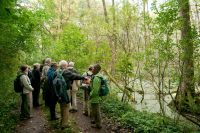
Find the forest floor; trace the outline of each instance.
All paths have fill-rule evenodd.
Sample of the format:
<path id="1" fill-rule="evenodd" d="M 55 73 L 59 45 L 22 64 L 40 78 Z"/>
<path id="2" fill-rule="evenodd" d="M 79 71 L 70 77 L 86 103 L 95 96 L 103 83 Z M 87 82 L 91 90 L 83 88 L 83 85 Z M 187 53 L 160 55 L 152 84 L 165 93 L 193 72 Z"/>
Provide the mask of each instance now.
<path id="1" fill-rule="evenodd" d="M 20 123 L 19 123 L 14 131 L 14 133 L 55 133 L 60 132 L 64 133 L 66 131 L 62 131 L 61 129 L 58 130 L 54 129 L 48 120 L 47 121 L 45 115 L 43 112 L 43 108 L 41 107 L 37 108 L 34 108 L 33 111 L 33 118 L 31 118 L 27 120 L 20 121 Z M 82 103 L 78 98 L 77 102 L 79 111 L 75 113 L 70 113 L 70 124 L 72 129 L 76 129 L 77 130 L 73 130 L 69 133 L 73 132 L 71 133 L 117 133 L 109 127 L 112 125 L 108 123 L 106 118 L 103 117 L 102 123 L 102 128 L 100 129 L 96 129 L 91 127 L 90 118 L 82 114 L 82 108 L 83 104 Z M 60 120 L 58 120 L 56 124 L 59 127 L 58 123 L 59 125 Z M 60 116 L 59 113 L 58 116 Z M 67 131 L 66 133 L 68 133 Z"/>
<path id="2" fill-rule="evenodd" d="M 83 105 L 81 101 L 79 100 L 77 100 L 78 110 L 79 108 L 78 112 L 75 113 L 71 113 L 71 117 L 70 118 L 72 122 L 73 120 L 75 126 L 76 125 L 79 129 L 81 133 L 108 133 L 103 122 L 102 127 L 101 129 L 92 128 L 91 126 L 91 122 L 90 124 L 91 120 L 90 117 L 83 115 L 82 109 Z"/>
<path id="3" fill-rule="evenodd" d="M 34 108 L 33 111 L 33 117 L 29 119 L 21 121 L 17 126 L 15 130 L 14 129 L 14 133 L 53 133 L 53 130 L 51 130 L 49 124 L 48 126 L 48 121 L 45 119 L 40 107 L 36 108 Z"/>

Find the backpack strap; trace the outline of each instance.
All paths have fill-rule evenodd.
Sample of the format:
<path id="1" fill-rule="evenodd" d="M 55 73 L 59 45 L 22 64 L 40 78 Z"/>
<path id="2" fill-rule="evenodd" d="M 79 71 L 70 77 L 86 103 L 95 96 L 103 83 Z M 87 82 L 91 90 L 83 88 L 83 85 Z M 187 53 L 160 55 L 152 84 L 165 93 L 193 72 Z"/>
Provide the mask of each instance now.
<path id="1" fill-rule="evenodd" d="M 62 70 L 58 70 L 57 73 L 58 78 L 62 78 L 63 71 Z"/>

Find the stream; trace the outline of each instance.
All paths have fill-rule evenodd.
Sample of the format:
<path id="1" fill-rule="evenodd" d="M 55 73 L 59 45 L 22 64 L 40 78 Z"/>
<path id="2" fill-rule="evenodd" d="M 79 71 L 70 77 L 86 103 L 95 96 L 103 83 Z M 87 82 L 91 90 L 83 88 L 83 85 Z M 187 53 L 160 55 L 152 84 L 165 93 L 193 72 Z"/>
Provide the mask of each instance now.
<path id="1" fill-rule="evenodd" d="M 135 88 L 138 90 L 135 92 L 133 92 L 132 95 L 135 99 L 135 102 L 131 102 L 131 105 L 137 110 L 141 111 L 145 111 L 155 113 L 160 113 L 161 111 L 160 105 L 158 99 L 158 94 L 157 96 L 156 91 L 151 82 L 145 81 L 147 82 L 142 82 L 142 83 L 144 90 L 144 98 L 142 101 L 142 94 L 139 94 L 137 91 L 141 91 L 140 82 L 136 80 L 135 84 Z M 176 116 L 177 114 L 177 113 L 173 111 L 173 110 L 169 108 L 168 104 L 172 101 L 172 99 L 170 95 L 165 95 L 164 97 L 164 101 L 162 101 L 162 102 L 166 115 L 172 118 Z M 122 96 L 122 93 L 118 93 L 118 95 L 121 99 Z M 176 94 L 175 93 L 171 96 L 175 97 Z"/>

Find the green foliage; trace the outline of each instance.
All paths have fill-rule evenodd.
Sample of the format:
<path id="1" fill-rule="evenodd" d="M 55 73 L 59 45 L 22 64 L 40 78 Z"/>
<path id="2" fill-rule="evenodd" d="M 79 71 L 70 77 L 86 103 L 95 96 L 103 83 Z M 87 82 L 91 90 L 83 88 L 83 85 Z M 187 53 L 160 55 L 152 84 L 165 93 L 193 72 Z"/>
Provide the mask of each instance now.
<path id="1" fill-rule="evenodd" d="M 12 132 L 15 128 L 16 127 L 16 123 L 20 122 L 19 121 L 19 114 L 18 110 L 19 100 L 19 96 L 15 93 L 13 91 L 9 91 L 9 92 L 4 91 L 4 95 L 0 97 L 0 108 L 1 106 L 0 115 L 0 129 L 2 133 L 8 133 Z M 0 93 L 1 95 L 2 93 L 2 92 Z M 5 100 L 6 99 L 8 100 Z"/>
<path id="2" fill-rule="evenodd" d="M 65 26 L 62 33 L 61 33 L 59 42 L 58 43 L 56 48 L 56 52 L 54 56 L 57 56 L 56 59 L 60 59 L 60 56 L 69 61 L 71 61 L 78 56 L 79 57 L 81 57 L 81 55 L 85 55 L 87 51 L 81 46 L 84 45 L 84 40 L 85 42 L 84 36 L 81 32 L 79 28 L 76 26 L 72 24 L 69 24 Z"/>
<path id="3" fill-rule="evenodd" d="M 32 59 L 30 55 L 32 55 L 37 52 L 36 48 L 38 47 L 38 42 L 35 40 L 39 40 L 40 36 L 40 32 L 43 31 L 43 27 L 44 21 L 48 18 L 44 10 L 40 9 L 32 10 L 25 7 L 20 6 L 20 2 L 16 6 L 17 0 L 1 0 L 0 3 L 0 43 L 0 74 L 1 72 L 0 81 L 0 108 L 1 106 L 0 115 L 0 128 L 1 132 L 5 133 L 11 132 L 14 128 L 16 124 L 19 120 L 19 113 L 17 108 L 19 105 L 19 100 L 18 102 L 19 96 L 14 92 L 13 85 L 13 81 L 15 77 L 18 70 L 18 65 L 32 63 Z M 35 59 L 34 61 L 39 60 Z"/>
<path id="4" fill-rule="evenodd" d="M 180 132 L 189 132 L 192 130 L 186 126 L 184 127 L 180 125 L 177 125 L 172 119 L 165 117 L 163 117 L 157 114 L 154 114 L 146 112 L 140 112 L 133 109 L 129 104 L 120 102 L 116 97 L 112 96 L 110 96 L 103 100 L 102 107 L 103 112 L 110 118 L 121 123 L 124 127 L 129 129 L 137 133 L 158 133 L 162 132 L 163 133 Z"/>
<path id="5" fill-rule="evenodd" d="M 120 73 L 120 74 L 124 75 L 128 75 L 130 78 L 133 74 L 132 75 L 133 71 L 132 73 L 133 67 L 133 60 L 132 62 L 130 54 L 125 54 L 121 53 L 119 57 L 120 57 L 117 63 L 119 63 L 117 65 L 117 69 Z"/>
<path id="6" fill-rule="evenodd" d="M 160 5 L 159 10 L 156 6 L 156 1 L 154 1 L 152 8 L 154 12 L 157 16 L 155 20 L 156 21 L 155 25 L 155 27 L 158 23 L 159 27 L 155 28 L 159 31 L 161 31 L 167 34 L 172 34 L 175 28 L 179 28 L 177 27 L 180 26 L 178 14 L 178 9 L 179 9 L 178 5 L 178 1 L 174 0 L 170 0 L 164 3 L 165 4 Z"/>

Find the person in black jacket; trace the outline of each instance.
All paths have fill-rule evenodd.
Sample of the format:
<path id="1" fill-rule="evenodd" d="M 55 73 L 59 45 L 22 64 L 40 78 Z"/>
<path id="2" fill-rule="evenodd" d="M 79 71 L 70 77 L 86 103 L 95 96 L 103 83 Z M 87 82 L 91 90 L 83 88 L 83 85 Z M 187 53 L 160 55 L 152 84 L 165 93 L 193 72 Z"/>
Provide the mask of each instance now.
<path id="1" fill-rule="evenodd" d="M 85 77 L 77 73 L 77 72 L 70 69 L 65 69 L 67 70 L 64 70 L 62 75 L 64 78 L 67 84 L 67 88 L 70 89 L 71 88 L 71 84 L 73 80 L 87 80 L 87 77 Z"/>
<path id="2" fill-rule="evenodd" d="M 40 69 L 40 65 L 39 63 L 35 63 L 33 66 L 32 74 L 31 85 L 32 85 L 34 89 L 33 94 L 33 107 L 39 107 L 40 103 L 39 105 L 39 100 L 40 86 L 41 78 Z"/>

